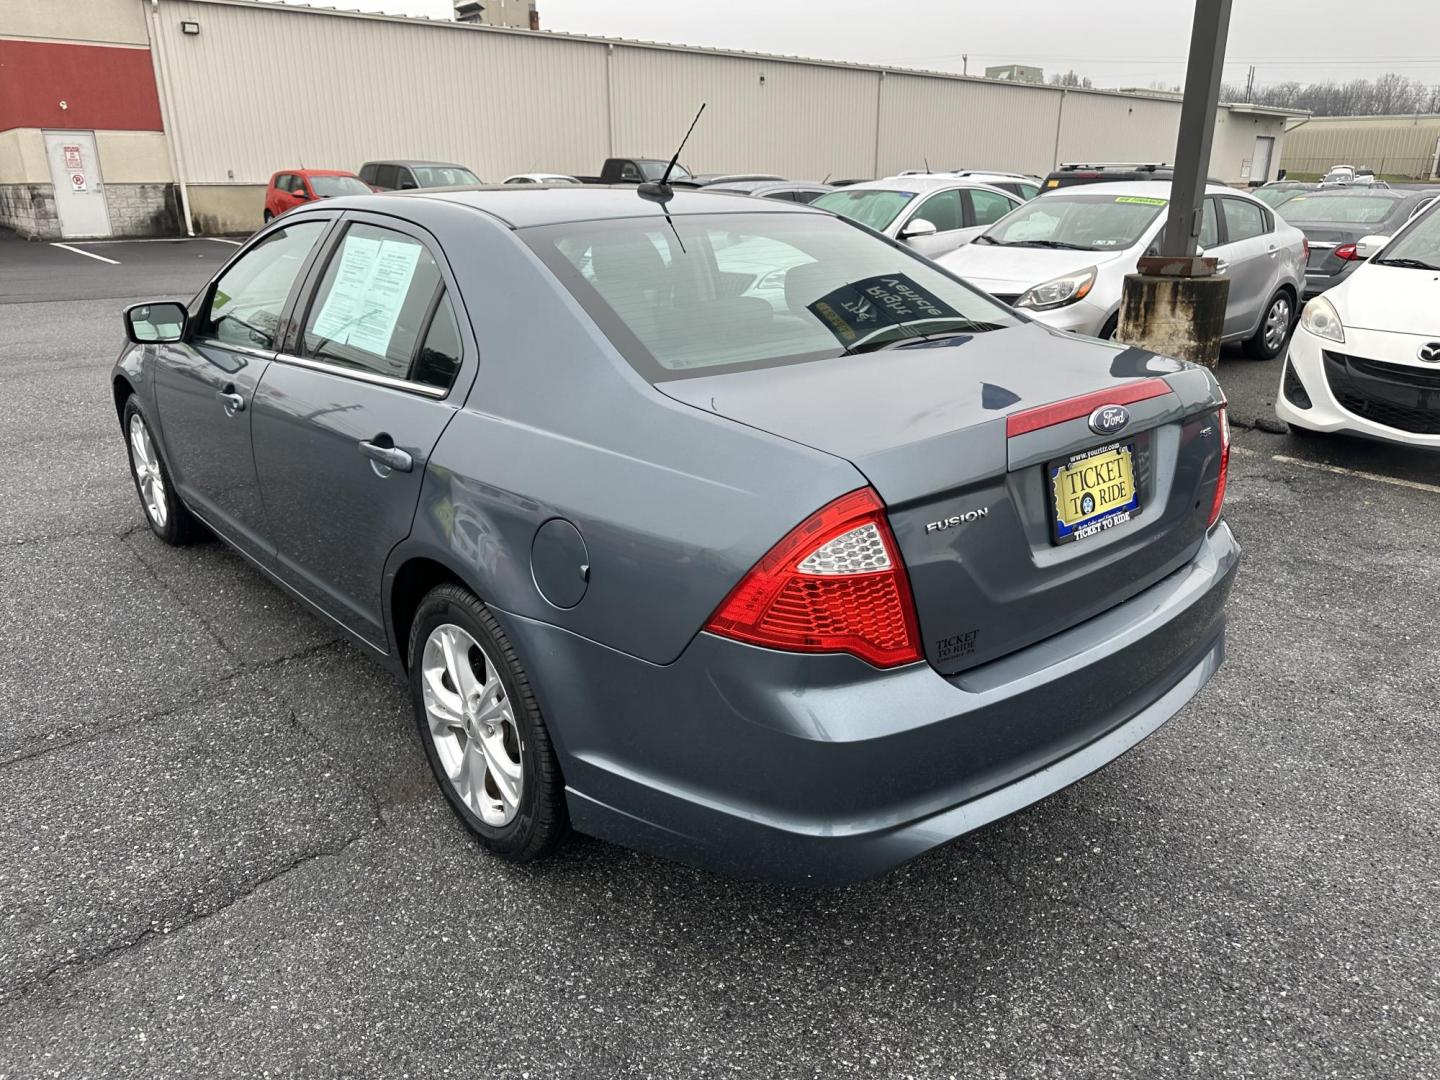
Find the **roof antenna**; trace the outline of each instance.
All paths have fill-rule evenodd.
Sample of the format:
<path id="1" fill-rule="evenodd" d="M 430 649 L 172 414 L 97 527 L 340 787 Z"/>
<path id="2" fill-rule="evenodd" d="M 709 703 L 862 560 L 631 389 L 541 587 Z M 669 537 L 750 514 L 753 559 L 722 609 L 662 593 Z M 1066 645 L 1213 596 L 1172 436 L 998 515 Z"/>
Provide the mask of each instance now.
<path id="1" fill-rule="evenodd" d="M 673 189 L 669 183 L 670 177 L 687 142 L 707 104 L 703 101 L 691 124 L 660 180 L 641 183 L 637 188 L 637 193 L 642 198 L 659 204 L 667 222 L 683 254 L 688 254 L 668 210 L 668 202 L 673 196 Z"/>
<path id="2" fill-rule="evenodd" d="M 636 192 L 643 198 L 663 204 L 673 196 L 673 190 L 669 183 L 670 176 L 675 168 L 679 157 L 707 104 L 703 102 L 675 153 L 670 160 L 664 173 L 659 181 L 648 181 L 640 184 Z"/>
<path id="3" fill-rule="evenodd" d="M 931 173 L 931 169 L 928 161 L 928 157 L 923 157 L 922 159 L 924 163 L 925 169 L 927 175 Z"/>
<path id="4" fill-rule="evenodd" d="M 827 184 L 834 172 L 827 172 L 825 178 L 821 182 L 821 184 Z"/>

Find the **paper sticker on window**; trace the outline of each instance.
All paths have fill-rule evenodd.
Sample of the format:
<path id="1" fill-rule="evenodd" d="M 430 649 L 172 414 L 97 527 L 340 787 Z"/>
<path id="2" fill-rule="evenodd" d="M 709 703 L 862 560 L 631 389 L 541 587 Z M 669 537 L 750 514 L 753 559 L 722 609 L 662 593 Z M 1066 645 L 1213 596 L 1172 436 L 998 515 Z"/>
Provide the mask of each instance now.
<path id="1" fill-rule="evenodd" d="M 911 325 L 934 319 L 961 319 L 958 311 L 920 286 L 905 274 L 891 274 L 862 279 L 834 290 L 806 306 L 844 346 L 849 347 L 879 331 L 904 324 Z"/>
<path id="2" fill-rule="evenodd" d="M 1165 206 L 1168 202 L 1164 199 L 1151 197 L 1133 196 L 1117 196 L 1113 201 L 1118 204 L 1136 204 L 1160 206 Z"/>
<path id="3" fill-rule="evenodd" d="M 333 285 L 314 323 L 313 332 L 331 343 L 348 345 L 386 359 L 399 316 L 417 269 L 421 248 L 413 241 L 367 239 L 352 234 L 345 239 Z M 408 356 L 390 360 L 397 376 L 404 376 L 409 360 Z"/>

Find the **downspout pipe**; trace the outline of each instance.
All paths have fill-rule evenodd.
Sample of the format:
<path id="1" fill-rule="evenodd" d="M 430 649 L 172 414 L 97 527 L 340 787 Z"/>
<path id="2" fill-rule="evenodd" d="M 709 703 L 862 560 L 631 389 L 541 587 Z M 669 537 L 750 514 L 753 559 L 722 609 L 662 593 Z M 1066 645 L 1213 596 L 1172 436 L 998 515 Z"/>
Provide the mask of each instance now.
<path id="1" fill-rule="evenodd" d="M 187 236 L 195 236 L 188 192 L 188 184 L 179 130 L 175 115 L 173 90 L 164 51 L 159 0 L 149 0 L 151 17 L 150 36 L 152 57 L 157 79 L 163 124 L 165 128 L 167 148 L 180 199 L 183 222 Z"/>

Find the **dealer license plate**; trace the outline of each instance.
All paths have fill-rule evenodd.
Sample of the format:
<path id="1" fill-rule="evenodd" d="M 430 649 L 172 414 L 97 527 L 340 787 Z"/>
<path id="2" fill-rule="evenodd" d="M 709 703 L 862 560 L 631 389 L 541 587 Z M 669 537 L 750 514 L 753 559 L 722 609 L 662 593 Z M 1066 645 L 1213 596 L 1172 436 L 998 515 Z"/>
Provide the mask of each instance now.
<path id="1" fill-rule="evenodd" d="M 1086 539 L 1128 521 L 1139 511 L 1139 498 L 1135 480 L 1133 443 L 1116 443 L 1089 450 L 1049 465 L 1054 511 L 1052 522 L 1054 542 L 1058 544 Z"/>

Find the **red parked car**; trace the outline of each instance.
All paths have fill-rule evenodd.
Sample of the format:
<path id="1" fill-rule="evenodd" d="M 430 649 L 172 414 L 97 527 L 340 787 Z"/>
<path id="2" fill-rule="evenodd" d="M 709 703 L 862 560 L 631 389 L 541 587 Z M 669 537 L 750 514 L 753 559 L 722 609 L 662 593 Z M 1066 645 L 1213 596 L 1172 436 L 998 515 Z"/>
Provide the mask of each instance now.
<path id="1" fill-rule="evenodd" d="M 372 193 L 372 189 L 352 173 L 344 170 L 314 169 L 298 169 L 274 173 L 270 180 L 266 192 L 263 219 L 267 222 L 285 211 L 309 201 L 344 195 Z"/>

